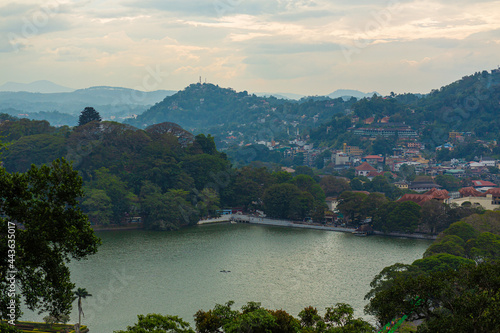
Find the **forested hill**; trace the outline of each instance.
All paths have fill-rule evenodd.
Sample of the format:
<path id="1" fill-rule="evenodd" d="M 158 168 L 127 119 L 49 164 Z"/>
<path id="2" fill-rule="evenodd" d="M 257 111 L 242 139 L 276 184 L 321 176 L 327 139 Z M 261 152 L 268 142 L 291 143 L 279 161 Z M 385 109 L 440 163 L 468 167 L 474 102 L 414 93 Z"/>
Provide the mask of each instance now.
<path id="1" fill-rule="evenodd" d="M 101 224 L 113 223 L 121 223 L 127 215 L 135 216 L 141 206 L 141 215 L 149 228 L 169 229 L 198 221 L 199 217 L 211 208 L 211 198 L 218 197 L 213 190 L 204 189 L 207 184 L 215 181 L 209 176 L 230 171 L 230 164 L 225 155 L 217 151 L 212 137 L 203 135 L 194 136 L 176 124 L 164 123 L 155 125 L 143 130 L 115 122 L 91 122 L 75 128 L 64 127 L 58 128 L 52 127 L 45 121 L 18 120 L 7 115 L 0 114 L 0 136 L 7 149 L 1 151 L 0 160 L 8 172 L 24 172 L 33 164 L 49 164 L 52 160 L 64 157 L 73 163 L 73 167 L 83 176 L 86 195 L 82 202 L 82 206 L 93 222 Z M 202 193 L 207 205 L 198 207 L 190 198 L 194 193 Z"/>
<path id="2" fill-rule="evenodd" d="M 286 126 L 296 122 L 294 126 L 312 126 L 328 120 L 336 113 L 345 111 L 351 103 L 345 101 L 341 98 L 333 100 L 327 97 L 323 97 L 319 99 L 309 98 L 304 98 L 301 102 L 278 99 L 274 97 L 259 97 L 253 94 L 249 94 L 245 91 L 237 92 L 232 89 L 224 88 L 211 84 L 199 84 L 192 84 L 176 94 L 167 97 L 136 118 L 127 120 L 126 123 L 142 128 L 158 123 L 166 121 L 177 123 L 183 127 L 194 132 L 217 134 L 225 129 L 235 131 L 238 127 L 247 126 L 243 131 L 247 135 L 252 133 L 251 127 L 256 132 L 272 123 L 275 129 L 274 133 L 286 131 Z"/>
<path id="3" fill-rule="evenodd" d="M 408 124 L 417 127 L 421 125 L 436 126 L 446 131 L 472 131 L 479 137 L 487 137 L 491 134 L 495 135 L 500 132 L 500 120 L 499 116 L 500 110 L 500 70 L 494 70 L 490 72 L 482 71 L 463 78 L 433 91 L 421 98 L 412 94 L 405 94 L 392 96 L 404 108 L 394 109 L 397 116 L 395 121 L 404 121 Z M 367 104 L 360 103 L 355 109 L 357 114 L 361 117 L 374 113 L 378 116 L 386 110 Z"/>
<path id="4" fill-rule="evenodd" d="M 421 140 L 431 148 L 446 142 L 450 131 L 471 132 L 476 138 L 497 139 L 500 132 L 500 70 L 478 72 L 435 90 L 425 95 L 408 93 L 385 96 L 375 96 L 358 100 L 354 98 L 346 101 L 341 98 L 333 99 L 326 97 L 310 97 L 295 101 L 279 99 L 272 97 L 261 97 L 210 84 L 193 84 L 158 103 L 135 119 L 126 120 L 128 124 L 141 128 L 165 121 L 174 122 L 195 133 L 210 133 L 215 136 L 219 148 L 231 147 L 231 140 L 238 144 L 272 140 L 285 142 L 296 137 L 297 133 L 304 139 L 308 134 L 316 145 L 340 148 L 343 143 L 360 146 L 367 151 L 371 151 L 360 138 L 347 130 L 350 126 L 366 127 L 366 120 L 373 117 L 373 124 L 367 127 L 377 127 L 381 119 L 388 119 L 387 126 L 409 125 L 418 132 Z"/>
<path id="5" fill-rule="evenodd" d="M 444 144 L 449 138 L 449 131 L 468 132 L 471 137 L 487 140 L 498 140 L 500 131 L 500 70 L 492 70 L 491 72 L 483 71 L 465 77 L 439 89 L 432 90 L 429 94 L 423 95 L 407 93 L 403 94 L 394 94 L 384 97 L 380 96 L 357 101 L 352 107 L 352 113 L 348 115 L 338 114 L 331 120 L 310 131 L 311 139 L 318 144 L 339 147 L 345 142 L 352 145 L 358 145 L 369 150 L 365 145 L 370 142 L 362 142 L 360 137 L 352 134 L 348 129 L 353 126 L 360 127 L 384 127 L 407 125 L 418 131 L 420 139 L 429 148 Z M 389 121 L 385 124 L 379 124 L 382 119 Z M 369 119 L 370 125 L 366 125 Z"/>
<path id="6" fill-rule="evenodd" d="M 138 127 L 145 127 L 154 124 L 166 121 L 177 123 L 182 127 L 192 129 L 202 127 L 213 126 L 230 121 L 257 121 L 259 114 L 271 107 L 264 104 L 265 98 L 258 97 L 254 95 L 250 95 L 246 92 L 242 92 L 238 93 L 231 89 L 224 89 L 212 84 L 193 84 L 171 96 L 167 96 L 164 100 L 158 103 L 136 118 L 125 121 L 128 123 Z M 279 101 L 274 98 L 274 102 Z M 244 108 L 246 112 L 241 112 Z"/>

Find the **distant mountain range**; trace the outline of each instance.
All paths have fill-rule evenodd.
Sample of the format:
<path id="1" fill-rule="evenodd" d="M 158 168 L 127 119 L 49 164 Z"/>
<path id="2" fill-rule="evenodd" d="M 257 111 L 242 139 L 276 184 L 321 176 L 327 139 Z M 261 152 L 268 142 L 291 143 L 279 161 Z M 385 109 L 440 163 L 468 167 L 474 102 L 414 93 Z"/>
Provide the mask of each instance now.
<path id="1" fill-rule="evenodd" d="M 123 121 L 127 118 L 142 114 L 152 106 L 177 93 L 173 90 L 161 90 L 146 92 L 121 87 L 99 86 L 76 90 L 71 88 L 62 86 L 47 80 L 40 80 L 29 83 L 8 82 L 0 86 L 0 113 L 5 113 L 15 116 L 39 120 L 47 120 L 54 126 L 68 125 L 72 126 L 76 125 L 78 116 L 83 109 L 88 106 L 94 107 L 105 120 Z M 291 93 L 258 93 L 254 95 L 261 97 L 268 97 L 272 96 L 278 99 L 304 102 L 310 97 L 317 100 L 342 97 L 345 101 L 352 96 L 357 98 L 370 97 L 375 93 L 365 93 L 355 90 L 338 90 L 326 96 L 308 96 Z"/>
<path id="2" fill-rule="evenodd" d="M 261 97 L 271 97 L 271 96 L 275 97 L 279 99 L 283 99 L 298 100 L 304 97 L 305 97 L 305 95 L 290 93 L 270 93 L 258 92 L 260 93 L 255 93 L 256 96 Z"/>
<path id="3" fill-rule="evenodd" d="M 328 95 L 327 96 L 333 99 L 341 97 L 341 98 L 354 97 L 358 99 L 361 99 L 367 97 L 372 97 L 375 93 L 375 95 L 380 96 L 379 92 L 374 92 L 364 93 L 360 91 L 356 90 L 343 89 L 339 89 Z"/>
<path id="4" fill-rule="evenodd" d="M 356 90 L 343 89 L 339 89 L 325 96 L 334 99 L 341 97 L 341 98 L 348 99 L 351 97 L 356 97 L 354 98 L 361 99 L 367 97 L 372 97 L 374 94 L 380 96 L 379 92 L 372 92 L 366 93 Z M 256 96 L 263 97 L 268 97 L 273 96 L 277 98 L 295 100 L 299 100 L 310 96 L 305 95 L 290 93 L 255 93 Z M 316 97 L 318 96 L 313 96 Z"/>
<path id="5" fill-rule="evenodd" d="M 74 125 L 74 123 L 60 123 L 57 119 L 56 113 L 69 114 L 77 117 L 83 109 L 88 106 L 94 107 L 101 115 L 104 119 L 121 121 L 126 118 L 136 114 L 140 114 L 155 104 L 161 101 L 167 96 L 173 95 L 177 91 L 169 90 L 161 90 L 146 92 L 126 88 L 116 87 L 100 86 L 76 90 L 68 92 L 39 93 L 23 91 L 0 91 L 0 113 L 7 113 L 16 116 L 27 117 L 33 119 L 40 119 L 40 115 L 35 114 L 41 112 L 47 115 L 52 115 L 48 120 L 53 126 L 64 125 Z M 15 85 L 9 84 L 5 84 L 1 87 L 5 89 L 15 88 Z M 32 88 L 36 89 L 35 83 L 33 83 Z"/>
<path id="6" fill-rule="evenodd" d="M 0 91 L 19 92 L 21 91 L 35 93 L 54 93 L 71 92 L 75 90 L 75 89 L 70 88 L 59 85 L 47 80 L 41 80 L 28 83 L 8 82 L 0 86 Z"/>

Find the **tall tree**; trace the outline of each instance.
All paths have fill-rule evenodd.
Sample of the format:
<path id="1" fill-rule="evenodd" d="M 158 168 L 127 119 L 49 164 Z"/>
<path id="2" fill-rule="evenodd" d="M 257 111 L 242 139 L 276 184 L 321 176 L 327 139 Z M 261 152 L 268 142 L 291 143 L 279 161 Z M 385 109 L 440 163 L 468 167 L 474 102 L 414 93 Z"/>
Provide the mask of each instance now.
<path id="1" fill-rule="evenodd" d="M 336 177 L 329 175 L 324 177 L 320 180 L 320 185 L 323 190 L 324 191 L 326 196 L 334 196 L 334 197 L 338 196 L 343 192 L 349 190 L 351 188 L 346 178 L 338 177 Z"/>
<path id="2" fill-rule="evenodd" d="M 299 188 L 292 184 L 286 184 L 276 184 L 269 187 L 264 193 L 263 197 L 263 201 L 265 208 L 266 214 L 272 217 L 281 218 L 291 218 L 296 211 L 296 207 L 297 201 L 301 196 L 301 192 Z"/>
<path id="3" fill-rule="evenodd" d="M 102 120 L 100 114 L 92 107 L 85 107 L 83 111 L 81 113 L 79 117 L 79 121 L 78 126 L 81 126 L 86 124 L 92 121 L 96 121 L 100 122 Z"/>
<path id="4" fill-rule="evenodd" d="M 81 178 L 68 162 L 63 159 L 54 161 L 50 166 L 44 165 L 40 167 L 33 166 L 25 173 L 9 174 L 4 168 L 0 168 L 0 237 L 0 253 L 6 253 L 9 247 L 7 234 L 15 233 L 15 262 L 9 263 L 7 256 L 0 257 L 0 295 L 7 295 L 8 285 L 6 278 L 8 271 L 16 270 L 17 284 L 23 297 L 26 308 L 35 311 L 46 312 L 55 317 L 70 313 L 73 300 L 73 288 L 67 263 L 72 259 L 80 260 L 96 252 L 100 241 L 95 235 L 86 215 L 80 210 L 78 199 L 83 195 Z M 0 317 L 5 319 L 8 312 L 8 298 L 0 297 Z"/>
<path id="5" fill-rule="evenodd" d="M 78 311 L 79 317 L 77 333 L 80 332 L 81 322 L 81 316 L 83 313 L 83 317 L 84 315 L 82 307 L 82 298 L 84 299 L 93 295 L 89 294 L 85 288 L 79 288 L 73 292 L 78 300 Z"/>

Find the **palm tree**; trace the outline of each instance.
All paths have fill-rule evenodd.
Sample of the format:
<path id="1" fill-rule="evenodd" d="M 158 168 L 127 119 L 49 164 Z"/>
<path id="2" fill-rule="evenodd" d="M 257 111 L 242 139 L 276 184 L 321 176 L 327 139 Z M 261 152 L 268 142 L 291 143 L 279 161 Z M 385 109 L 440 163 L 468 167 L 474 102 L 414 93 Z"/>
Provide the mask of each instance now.
<path id="1" fill-rule="evenodd" d="M 78 328 L 77 332 L 79 333 L 80 332 L 81 320 L 81 315 L 83 314 L 84 317 L 84 313 L 83 313 L 81 300 L 82 298 L 91 297 L 92 295 L 88 293 L 86 289 L 84 288 L 78 288 L 75 292 L 74 290 L 75 297 L 76 295 L 75 299 L 78 298 L 78 309 L 79 317 Z"/>

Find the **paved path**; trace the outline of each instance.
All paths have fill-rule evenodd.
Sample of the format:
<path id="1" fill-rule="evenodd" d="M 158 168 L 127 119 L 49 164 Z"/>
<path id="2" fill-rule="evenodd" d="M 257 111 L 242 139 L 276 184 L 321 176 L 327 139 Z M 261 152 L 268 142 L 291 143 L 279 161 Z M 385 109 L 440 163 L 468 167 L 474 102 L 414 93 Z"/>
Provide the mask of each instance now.
<path id="1" fill-rule="evenodd" d="M 342 227 L 328 226 L 316 224 L 294 222 L 289 220 L 271 219 L 269 218 L 246 215 L 232 214 L 234 215 L 225 215 L 218 218 L 203 220 L 199 221 L 198 224 L 220 223 L 234 221 L 242 223 L 247 223 L 265 225 L 310 229 L 311 229 L 352 233 L 355 229 Z M 423 234 L 386 233 L 375 231 L 374 234 L 383 236 L 398 237 L 433 240 L 437 238 L 435 236 Z"/>

